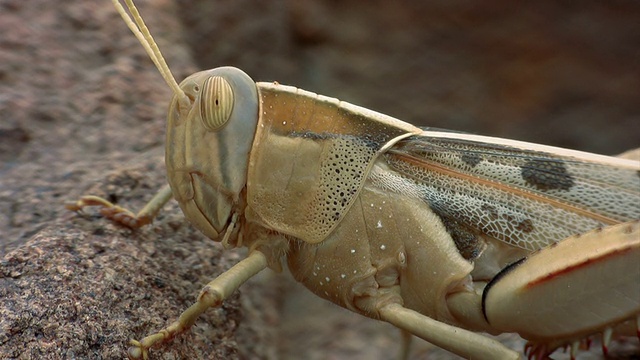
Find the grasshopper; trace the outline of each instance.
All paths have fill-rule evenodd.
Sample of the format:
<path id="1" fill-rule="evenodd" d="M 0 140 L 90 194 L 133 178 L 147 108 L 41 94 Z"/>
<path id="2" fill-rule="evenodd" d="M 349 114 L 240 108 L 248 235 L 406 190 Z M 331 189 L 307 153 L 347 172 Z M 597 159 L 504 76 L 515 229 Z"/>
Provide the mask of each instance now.
<path id="1" fill-rule="evenodd" d="M 279 272 L 285 259 L 293 276 L 317 295 L 364 316 L 389 322 L 408 334 L 415 335 L 463 357 L 478 359 L 518 359 L 519 354 L 476 332 L 498 333 L 514 332 L 529 340 L 527 355 L 542 359 L 560 347 L 571 346 L 573 356 L 582 340 L 601 333 L 605 352 L 612 336 L 636 334 L 640 325 L 640 151 L 624 159 L 522 142 L 435 129 L 423 129 L 382 114 L 341 101 L 277 83 L 256 83 L 240 69 L 225 67 L 199 72 L 177 84 L 132 0 L 125 0 L 133 21 L 118 0 L 112 1 L 174 92 L 169 108 L 166 144 L 166 164 L 169 183 L 137 215 L 96 196 L 86 196 L 66 207 L 76 211 L 88 206 L 101 206 L 104 216 L 135 229 L 149 223 L 167 201 L 175 197 L 188 220 L 205 235 L 229 248 L 248 247 L 248 256 L 205 286 L 192 306 L 167 327 L 139 341 L 131 340 L 130 359 L 147 359 L 150 347 L 188 330 L 207 308 L 219 305 L 250 278 L 268 267 Z"/>

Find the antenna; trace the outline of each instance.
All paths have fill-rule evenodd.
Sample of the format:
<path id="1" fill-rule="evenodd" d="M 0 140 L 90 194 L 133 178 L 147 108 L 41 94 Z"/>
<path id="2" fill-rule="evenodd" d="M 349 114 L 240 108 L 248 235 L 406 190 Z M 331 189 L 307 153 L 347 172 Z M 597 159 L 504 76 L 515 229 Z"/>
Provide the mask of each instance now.
<path id="1" fill-rule="evenodd" d="M 124 0 L 133 17 L 133 20 L 121 4 L 119 0 L 112 0 L 114 6 L 125 22 L 144 48 L 166 82 L 178 98 L 179 103 L 183 109 L 187 109 L 190 105 L 190 100 L 179 86 L 171 72 L 156 43 L 149 31 L 132 0 Z"/>

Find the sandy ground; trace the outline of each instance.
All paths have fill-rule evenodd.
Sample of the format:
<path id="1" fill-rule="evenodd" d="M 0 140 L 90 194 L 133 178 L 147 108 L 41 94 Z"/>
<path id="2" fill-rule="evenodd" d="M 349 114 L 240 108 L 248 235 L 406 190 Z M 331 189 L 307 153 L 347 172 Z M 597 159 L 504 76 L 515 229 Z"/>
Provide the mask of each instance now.
<path id="1" fill-rule="evenodd" d="M 226 252 L 189 226 L 175 204 L 171 202 L 151 226 L 132 232 L 92 214 L 81 216 L 65 211 L 62 204 L 83 194 L 97 194 L 137 210 L 165 183 L 163 158 L 164 124 L 170 92 L 108 1 L 0 0 L 0 256 L 0 359 L 121 359 L 129 338 L 139 338 L 175 319 L 194 299 L 202 285 L 240 260 L 243 252 Z M 197 70 L 224 65 L 237 65 L 259 81 L 277 81 L 359 104 L 417 124 L 513 138 L 607 154 L 618 153 L 640 145 L 640 5 L 633 2 L 563 4 L 550 1 L 518 8 L 508 1 L 431 3 L 370 1 L 365 7 L 360 1 L 156 1 L 141 1 L 141 10 L 178 80 Z M 192 332 L 152 352 L 153 359 L 345 359 L 392 359 L 399 350 L 399 334 L 391 326 L 365 319 L 314 297 L 288 277 L 266 273 L 252 280 L 220 308 L 206 312 Z M 415 340 L 413 359 L 450 359 L 456 357 Z M 639 358 L 637 340 L 619 343 L 615 355 L 619 359 Z M 521 340 L 509 335 L 502 340 L 519 350 Z M 582 355 L 583 360 L 603 358 L 596 350 Z"/>

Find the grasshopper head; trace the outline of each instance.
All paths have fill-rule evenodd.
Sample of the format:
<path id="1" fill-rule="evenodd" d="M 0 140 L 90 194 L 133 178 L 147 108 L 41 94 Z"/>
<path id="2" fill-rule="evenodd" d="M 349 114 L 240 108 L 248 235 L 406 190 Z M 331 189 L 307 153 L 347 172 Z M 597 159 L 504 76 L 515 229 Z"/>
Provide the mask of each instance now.
<path id="1" fill-rule="evenodd" d="M 229 225 L 233 214 L 240 212 L 243 202 L 241 194 L 246 184 L 248 162 L 258 119 L 258 98 L 256 86 L 253 80 L 241 70 L 231 67 L 223 67 L 196 73 L 188 77 L 179 85 L 188 99 L 174 96 L 169 107 L 166 146 L 166 163 L 168 180 L 174 195 L 185 215 L 196 227 L 210 238 L 217 240 Z"/>

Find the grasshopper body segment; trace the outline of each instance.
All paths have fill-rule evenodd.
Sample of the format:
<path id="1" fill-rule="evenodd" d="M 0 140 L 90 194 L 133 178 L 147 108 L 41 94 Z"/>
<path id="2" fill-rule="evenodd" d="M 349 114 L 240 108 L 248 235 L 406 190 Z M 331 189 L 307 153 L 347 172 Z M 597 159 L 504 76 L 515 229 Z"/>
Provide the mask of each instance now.
<path id="1" fill-rule="evenodd" d="M 318 245 L 304 243 L 294 247 L 288 255 L 289 268 L 296 278 L 316 294 L 349 309 L 377 319 L 381 318 L 379 310 L 389 303 L 403 303 L 407 307 L 433 318 L 453 320 L 446 306 L 445 297 L 451 289 L 464 287 L 473 266 L 461 256 L 453 242 L 434 242 L 427 239 L 447 236 L 446 230 L 433 212 L 423 211 L 424 203 L 417 199 L 397 195 L 379 189 L 370 180 L 365 183 L 356 201 L 334 232 Z M 418 283 L 422 285 L 419 290 L 414 285 Z"/>
<path id="2" fill-rule="evenodd" d="M 164 191 L 136 216 L 99 198 L 87 197 L 70 207 L 76 210 L 87 205 L 103 205 L 112 218 L 125 224 L 138 224 L 137 218 L 151 219 L 172 193 L 188 219 L 207 236 L 229 247 L 248 247 L 250 255 L 204 287 L 196 303 L 165 329 L 132 343 L 129 358 L 147 358 L 149 347 L 187 330 L 208 307 L 217 306 L 248 279 L 267 267 L 278 270 L 285 259 L 294 277 L 319 296 L 365 316 L 380 319 L 464 357 L 482 359 L 517 359 L 519 354 L 473 331 L 493 333 L 516 332 L 531 341 L 530 355 L 542 359 L 558 347 L 575 344 L 587 336 L 602 333 L 606 343 L 615 329 L 640 319 L 640 269 L 637 262 L 640 249 L 640 162 L 514 141 L 417 127 L 354 105 L 287 86 L 255 82 L 240 69 L 224 67 L 197 73 L 176 84 L 158 50 L 146 43 L 151 58 L 175 92 L 169 108 L 166 149 L 167 174 L 171 190 Z M 129 25 L 143 42 L 153 42 L 130 0 L 126 1 L 138 24 L 137 28 L 114 0 Z M 625 299 L 609 301 L 613 310 L 600 304 L 620 295 Z"/>
<path id="3" fill-rule="evenodd" d="M 485 290 L 483 306 L 485 316 L 493 326 L 507 332 L 516 331 L 527 338 L 546 343 L 565 338 L 585 336 L 597 329 L 629 319 L 640 311 L 640 288 L 636 279 L 640 271 L 640 262 L 628 259 L 640 259 L 640 221 L 612 226 L 605 235 L 602 231 L 591 232 L 581 236 L 573 236 L 551 247 L 545 248 L 525 261 L 527 266 L 517 266 Z M 591 255 L 588 259 L 577 255 L 586 248 Z M 549 318 L 572 320 L 548 322 Z M 547 298 L 549 302 L 540 302 L 539 298 Z M 521 296 L 513 297 L 514 289 Z M 577 301 L 586 297 L 591 301 Z M 564 288 L 568 291 L 561 292 L 556 290 Z M 553 256 L 546 255 L 553 252 Z"/>
<path id="4" fill-rule="evenodd" d="M 341 221 L 357 197 L 375 160 L 383 150 L 400 139 L 421 132 L 416 127 L 353 105 L 291 87 L 266 83 L 258 83 L 261 104 L 259 125 L 251 156 L 248 172 L 248 208 L 255 217 L 252 221 L 310 243 L 321 243 Z M 367 116 L 373 114 L 378 117 Z"/>

